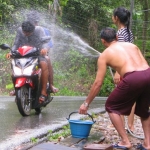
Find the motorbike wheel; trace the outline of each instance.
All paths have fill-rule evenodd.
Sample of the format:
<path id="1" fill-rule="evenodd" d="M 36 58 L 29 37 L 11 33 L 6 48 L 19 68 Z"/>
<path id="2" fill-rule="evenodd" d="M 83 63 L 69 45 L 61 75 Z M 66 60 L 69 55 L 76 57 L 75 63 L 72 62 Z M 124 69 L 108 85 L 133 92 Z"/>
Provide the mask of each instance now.
<path id="1" fill-rule="evenodd" d="M 31 111 L 31 102 L 28 97 L 29 95 L 29 91 L 27 87 L 27 86 L 24 85 L 24 86 L 18 89 L 17 90 L 16 94 L 16 98 L 18 109 L 21 115 L 24 116 L 29 116 Z"/>

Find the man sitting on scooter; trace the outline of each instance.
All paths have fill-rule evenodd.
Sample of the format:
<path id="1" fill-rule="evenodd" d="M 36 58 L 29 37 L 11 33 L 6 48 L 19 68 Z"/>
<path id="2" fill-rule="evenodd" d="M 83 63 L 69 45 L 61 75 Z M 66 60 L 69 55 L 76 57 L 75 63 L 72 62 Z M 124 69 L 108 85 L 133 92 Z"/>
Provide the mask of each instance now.
<path id="1" fill-rule="evenodd" d="M 59 91 L 59 89 L 53 86 L 53 69 L 49 56 L 48 56 L 49 54 L 45 56 L 47 60 L 48 64 L 49 76 L 49 82 L 50 88 L 52 93 L 55 93 Z M 40 15 L 37 11 L 33 10 L 34 11 L 30 11 L 27 15 L 26 18 L 27 16 L 27 21 L 29 21 L 35 25 L 36 26 L 40 26 L 38 25 L 40 20 Z M 51 35 L 49 29 L 43 26 L 42 27 L 44 31 L 46 36 L 50 36 Z M 48 43 L 49 50 L 48 48 L 48 53 L 50 53 L 50 51 L 53 46 L 52 40 L 50 39 Z"/>
<path id="2" fill-rule="evenodd" d="M 41 81 L 42 85 L 41 96 L 39 98 L 39 102 L 41 103 L 45 101 L 47 97 L 46 89 L 48 80 L 49 73 L 48 69 L 48 65 L 47 61 L 45 57 L 47 55 L 48 49 L 48 44 L 49 40 L 44 39 L 45 35 L 44 31 L 42 27 L 33 25 L 30 21 L 24 21 L 22 24 L 22 26 L 18 28 L 17 33 L 15 40 L 14 45 L 12 48 L 12 52 L 17 50 L 20 47 L 26 45 L 38 48 L 40 51 L 39 64 L 42 71 L 41 76 Z M 11 55 L 11 53 L 10 53 L 5 56 L 9 59 Z"/>

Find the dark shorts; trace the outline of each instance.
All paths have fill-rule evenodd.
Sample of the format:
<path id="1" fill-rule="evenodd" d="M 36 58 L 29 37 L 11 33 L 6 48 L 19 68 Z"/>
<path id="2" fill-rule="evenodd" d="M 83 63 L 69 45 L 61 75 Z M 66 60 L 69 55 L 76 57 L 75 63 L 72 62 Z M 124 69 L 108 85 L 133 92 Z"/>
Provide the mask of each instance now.
<path id="1" fill-rule="evenodd" d="M 113 91 L 108 98 L 105 105 L 106 111 L 110 113 L 115 113 L 121 115 L 129 115 L 131 111 L 133 104 L 136 102 L 135 114 L 143 118 L 145 118 L 149 117 L 150 113 L 149 111 L 150 101 L 150 67 L 149 69 L 142 71 L 136 71 L 128 73 L 125 74 L 123 78 L 118 85 Z"/>
<path id="2" fill-rule="evenodd" d="M 43 56 L 39 56 L 38 61 L 39 59 L 39 62 L 43 61 L 47 62 L 46 58 Z"/>

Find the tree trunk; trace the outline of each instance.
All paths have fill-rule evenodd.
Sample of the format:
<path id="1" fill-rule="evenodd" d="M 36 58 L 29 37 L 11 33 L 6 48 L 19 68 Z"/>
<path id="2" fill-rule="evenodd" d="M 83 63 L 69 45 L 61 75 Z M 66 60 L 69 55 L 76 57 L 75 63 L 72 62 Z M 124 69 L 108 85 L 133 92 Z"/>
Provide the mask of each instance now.
<path id="1" fill-rule="evenodd" d="M 89 35 L 89 42 L 91 46 L 95 48 L 98 40 L 97 34 L 98 32 L 98 25 L 96 21 L 97 20 L 91 19 L 89 23 L 88 31 Z"/>
<path id="2" fill-rule="evenodd" d="M 148 8 L 149 10 L 149 2 L 148 1 L 150 0 L 144 0 L 143 2 L 142 0 L 144 13 L 143 29 L 143 33 L 142 38 L 143 36 L 142 48 L 143 54 L 145 57 L 146 47 L 147 33 L 148 23 L 148 19 L 149 13 Z"/>

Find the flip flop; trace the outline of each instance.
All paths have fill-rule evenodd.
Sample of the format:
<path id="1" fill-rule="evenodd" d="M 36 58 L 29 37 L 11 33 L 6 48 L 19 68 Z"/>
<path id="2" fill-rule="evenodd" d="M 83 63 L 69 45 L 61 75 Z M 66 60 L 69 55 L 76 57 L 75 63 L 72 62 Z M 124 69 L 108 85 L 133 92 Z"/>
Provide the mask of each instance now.
<path id="1" fill-rule="evenodd" d="M 142 150 L 146 150 L 148 149 L 144 148 L 142 144 L 138 144 L 140 145 L 137 145 L 136 149 Z"/>
<path id="2" fill-rule="evenodd" d="M 130 149 L 124 146 L 119 146 L 116 142 L 116 144 L 111 145 L 113 146 L 113 148 L 126 150 Z"/>
<path id="3" fill-rule="evenodd" d="M 42 104 L 46 101 L 47 97 L 48 96 L 46 96 L 42 94 L 41 94 L 39 98 L 39 103 Z"/>

